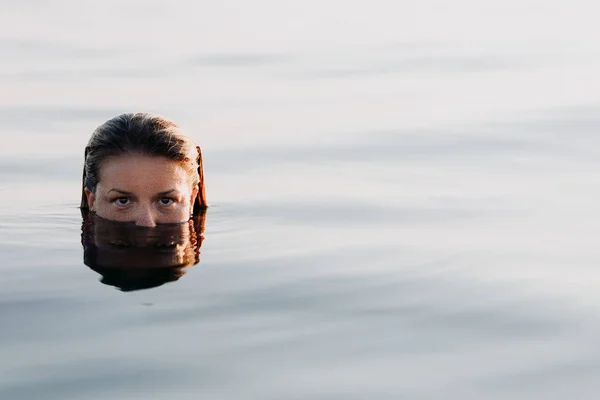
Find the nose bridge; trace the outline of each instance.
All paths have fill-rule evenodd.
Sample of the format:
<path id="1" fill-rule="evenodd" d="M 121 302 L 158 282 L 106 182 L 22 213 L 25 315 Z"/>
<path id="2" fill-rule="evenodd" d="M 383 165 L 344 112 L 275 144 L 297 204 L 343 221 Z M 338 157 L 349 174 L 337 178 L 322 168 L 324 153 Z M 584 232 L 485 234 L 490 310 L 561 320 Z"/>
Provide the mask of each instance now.
<path id="1" fill-rule="evenodd" d="M 152 208 L 151 204 L 147 203 L 142 203 L 138 205 L 138 210 L 135 222 L 137 226 L 150 227 L 156 227 L 156 219 L 153 208 Z"/>

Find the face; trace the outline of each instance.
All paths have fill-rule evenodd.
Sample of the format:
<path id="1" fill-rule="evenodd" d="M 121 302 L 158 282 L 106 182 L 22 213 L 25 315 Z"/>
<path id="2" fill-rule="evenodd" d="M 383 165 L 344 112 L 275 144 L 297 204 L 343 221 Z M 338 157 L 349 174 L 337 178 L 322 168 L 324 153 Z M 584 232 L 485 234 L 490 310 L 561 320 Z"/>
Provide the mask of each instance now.
<path id="1" fill-rule="evenodd" d="M 181 163 L 159 156 L 135 155 L 122 155 L 105 159 L 100 167 L 99 180 L 95 192 L 85 189 L 89 209 L 99 216 L 110 220 L 126 222 L 133 222 L 140 226 L 153 227 L 159 224 L 179 223 L 189 220 L 198 189 L 192 187 L 189 174 Z"/>

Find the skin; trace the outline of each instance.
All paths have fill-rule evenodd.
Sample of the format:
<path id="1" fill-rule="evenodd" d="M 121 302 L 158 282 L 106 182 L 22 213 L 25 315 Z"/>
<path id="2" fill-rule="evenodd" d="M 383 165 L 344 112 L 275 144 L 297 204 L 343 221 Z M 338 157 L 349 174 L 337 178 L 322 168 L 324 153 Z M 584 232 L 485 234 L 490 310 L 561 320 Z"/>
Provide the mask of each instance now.
<path id="1" fill-rule="evenodd" d="M 135 222 L 137 226 L 154 227 L 158 224 L 180 223 L 188 221 L 193 211 L 193 204 L 198 192 L 198 188 L 193 188 L 187 171 L 180 162 L 170 160 L 165 157 L 133 154 L 107 158 L 100 166 L 99 179 L 95 192 L 85 189 L 89 209 L 101 217 L 110 220 L 125 222 Z"/>

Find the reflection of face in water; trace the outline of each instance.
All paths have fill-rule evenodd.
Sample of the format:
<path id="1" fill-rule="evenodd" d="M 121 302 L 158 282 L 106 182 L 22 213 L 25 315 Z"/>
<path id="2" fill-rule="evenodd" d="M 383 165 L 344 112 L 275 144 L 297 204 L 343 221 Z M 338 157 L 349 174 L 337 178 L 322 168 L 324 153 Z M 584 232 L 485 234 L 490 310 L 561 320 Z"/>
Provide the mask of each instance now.
<path id="1" fill-rule="evenodd" d="M 158 225 L 150 228 L 138 226 L 130 222 L 117 222 L 98 217 L 94 212 L 83 212 L 82 241 L 84 249 L 84 263 L 102 276 L 101 282 L 118 288 L 123 291 L 130 291 L 155 287 L 178 279 L 185 274 L 185 268 L 195 265 L 199 262 L 199 251 L 203 238 L 202 233 L 204 229 L 205 214 L 197 215 L 185 223 Z"/>

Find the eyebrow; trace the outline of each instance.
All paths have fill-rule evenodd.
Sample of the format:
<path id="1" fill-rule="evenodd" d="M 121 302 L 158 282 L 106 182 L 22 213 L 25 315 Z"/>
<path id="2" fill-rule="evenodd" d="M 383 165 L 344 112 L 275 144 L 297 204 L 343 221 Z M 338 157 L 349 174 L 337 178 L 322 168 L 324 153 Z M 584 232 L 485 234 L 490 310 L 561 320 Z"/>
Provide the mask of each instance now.
<path id="1" fill-rule="evenodd" d="M 112 188 L 112 189 L 108 191 L 108 193 L 113 192 L 113 191 L 124 195 L 132 195 L 132 193 L 130 192 L 125 191 L 120 189 L 114 188 Z"/>
<path id="2" fill-rule="evenodd" d="M 113 191 L 121 194 L 130 196 L 134 193 L 115 188 L 113 188 L 107 193 L 113 192 Z M 162 196 L 167 195 L 177 190 L 178 189 L 172 189 L 158 193 L 158 195 Z"/>

